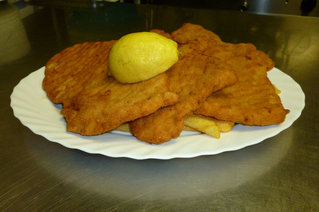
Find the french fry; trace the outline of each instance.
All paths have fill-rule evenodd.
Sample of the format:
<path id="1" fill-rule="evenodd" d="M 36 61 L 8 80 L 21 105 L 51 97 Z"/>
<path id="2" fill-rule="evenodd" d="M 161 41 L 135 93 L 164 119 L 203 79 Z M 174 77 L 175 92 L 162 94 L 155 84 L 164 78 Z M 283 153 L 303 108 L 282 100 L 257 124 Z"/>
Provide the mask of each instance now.
<path id="1" fill-rule="evenodd" d="M 275 89 L 276 94 L 280 94 L 281 93 L 281 89 L 280 91 L 273 83 L 273 85 Z"/>
<path id="2" fill-rule="evenodd" d="M 190 131 L 201 132 L 216 138 L 220 138 L 220 133 L 223 132 L 227 132 L 231 130 L 235 124 L 232 122 L 219 120 L 209 117 L 202 116 L 198 115 L 190 115 L 185 119 L 184 124 L 185 125 L 183 130 L 188 131 Z M 130 132 L 129 125 L 130 124 L 126 123 L 121 125 L 115 129 L 113 130 L 116 130 L 124 132 Z"/>
<path id="3" fill-rule="evenodd" d="M 220 130 L 216 124 L 215 121 L 209 118 L 201 116 L 191 115 L 187 117 L 186 117 L 184 121 L 184 125 L 192 128 L 196 130 L 204 133 L 211 136 L 216 138 L 220 138 Z"/>
<path id="4" fill-rule="evenodd" d="M 226 121 L 219 120 L 212 118 L 211 119 L 215 121 L 216 125 L 217 125 L 221 132 L 228 132 L 233 128 L 234 124 L 234 122 Z"/>
<path id="5" fill-rule="evenodd" d="M 189 131 L 194 132 L 198 132 L 198 130 L 192 128 L 184 125 L 183 131 Z"/>

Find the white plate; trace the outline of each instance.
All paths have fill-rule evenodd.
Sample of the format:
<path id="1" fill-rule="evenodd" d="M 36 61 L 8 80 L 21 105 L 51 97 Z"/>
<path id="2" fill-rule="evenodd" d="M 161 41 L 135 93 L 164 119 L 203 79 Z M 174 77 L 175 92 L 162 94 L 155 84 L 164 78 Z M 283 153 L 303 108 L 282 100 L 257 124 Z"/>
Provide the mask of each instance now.
<path id="1" fill-rule="evenodd" d="M 274 136 L 287 128 L 300 116 L 305 104 L 305 96 L 300 86 L 289 76 L 275 68 L 268 72 L 268 77 L 281 91 L 280 97 L 285 108 L 290 110 L 285 120 L 282 124 L 262 127 L 252 127 L 240 125 L 236 125 L 230 132 L 222 134 L 221 139 L 215 139 L 209 136 L 202 134 L 184 133 L 179 137 L 163 144 L 159 145 L 152 145 L 138 140 L 129 134 L 122 134 L 118 132 L 112 132 L 97 136 L 83 136 L 66 131 L 66 127 L 64 119 L 60 112 L 60 106 L 53 104 L 47 97 L 45 92 L 42 88 L 42 81 L 44 77 L 44 66 L 38 70 L 32 73 L 20 81 L 11 94 L 11 107 L 13 108 L 14 114 L 21 122 L 35 133 L 69 148 L 81 150 L 88 153 L 100 154 L 112 157 L 126 157 L 136 159 L 158 159 L 189 158 L 204 155 L 211 155 L 240 149 L 250 145 L 256 144 L 267 138 Z"/>

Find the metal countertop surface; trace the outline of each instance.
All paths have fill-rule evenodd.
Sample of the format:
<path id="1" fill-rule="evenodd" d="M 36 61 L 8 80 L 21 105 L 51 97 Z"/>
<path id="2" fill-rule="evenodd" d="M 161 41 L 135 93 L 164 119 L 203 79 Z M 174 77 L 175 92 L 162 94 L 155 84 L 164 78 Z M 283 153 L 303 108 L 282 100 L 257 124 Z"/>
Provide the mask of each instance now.
<path id="1" fill-rule="evenodd" d="M 231 211 L 319 211 L 319 119 L 318 115 L 319 49 L 319 18 L 288 15 L 262 15 L 232 11 L 186 8 L 170 6 L 160 6 L 125 4 L 116 4 L 101 8 L 44 8 L 23 19 L 21 23 L 9 36 L 20 36 L 11 48 L 8 43 L 0 43 L 1 58 L 0 71 L 0 211 L 49 211 Z M 200 24 L 218 34 L 226 42 L 251 42 L 259 49 L 264 51 L 275 61 L 276 67 L 289 75 L 300 84 L 306 96 L 306 105 L 299 119 L 290 127 L 279 134 L 260 143 L 237 151 L 188 159 L 156 160 L 136 160 L 124 158 L 112 158 L 100 155 L 88 154 L 81 151 L 66 148 L 33 133 L 14 116 L 10 104 L 10 96 L 14 87 L 24 77 L 43 66 L 49 58 L 59 51 L 72 44 L 90 40 L 112 40 L 131 32 L 142 31 L 158 28 L 171 32 L 186 22 Z"/>

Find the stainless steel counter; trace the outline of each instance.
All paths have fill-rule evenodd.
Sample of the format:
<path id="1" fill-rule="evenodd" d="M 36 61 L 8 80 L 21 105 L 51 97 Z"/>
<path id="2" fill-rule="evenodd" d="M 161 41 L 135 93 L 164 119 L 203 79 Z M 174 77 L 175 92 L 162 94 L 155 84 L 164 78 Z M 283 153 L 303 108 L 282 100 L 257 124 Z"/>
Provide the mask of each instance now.
<path id="1" fill-rule="evenodd" d="M 318 115 L 319 49 L 319 18 L 282 15 L 260 15 L 230 11 L 212 10 L 129 4 L 116 4 L 106 7 L 93 9 L 57 8 L 45 8 L 24 19 L 18 28 L 21 38 L 13 45 L 14 51 L 3 47 L 9 45 L 10 38 L 0 44 L 1 57 L 0 70 L 0 211 L 182 211 L 319 211 L 319 119 Z M 210 156 L 203 156 L 190 159 L 156 160 L 139 161 L 125 158 L 110 158 L 105 156 L 89 154 L 63 147 L 31 132 L 16 119 L 10 106 L 10 95 L 15 85 L 25 76 L 43 66 L 52 55 L 71 44 L 91 40 L 105 40 L 116 39 L 127 33 L 158 28 L 171 32 L 185 22 L 200 24 L 218 34 L 224 41 L 235 42 L 251 42 L 271 56 L 277 67 L 295 79 L 301 86 L 306 96 L 306 106 L 301 116 L 291 127 L 274 137 L 267 139 L 259 144 L 236 151 Z M 17 35 L 13 30 L 9 36 Z"/>

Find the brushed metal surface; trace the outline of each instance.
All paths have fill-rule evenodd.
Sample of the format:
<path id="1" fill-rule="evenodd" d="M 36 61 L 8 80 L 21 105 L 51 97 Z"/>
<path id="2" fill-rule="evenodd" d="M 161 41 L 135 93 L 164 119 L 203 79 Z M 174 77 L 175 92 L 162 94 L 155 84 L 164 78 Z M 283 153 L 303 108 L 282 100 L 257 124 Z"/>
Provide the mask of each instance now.
<path id="1" fill-rule="evenodd" d="M 260 15 L 228 11 L 195 9 L 160 6 L 116 4 L 105 8 L 94 10 L 86 9 L 46 8 L 24 19 L 23 22 L 31 48 L 28 54 L 12 62 L 0 65 L 0 211 L 49 211 L 220 211 L 319 211 L 319 119 L 318 115 L 319 49 L 319 18 L 311 17 L 276 15 Z M 231 42 L 251 42 L 271 56 L 277 67 L 295 79 L 301 86 L 306 96 L 306 106 L 300 118 L 289 128 L 278 135 L 259 144 L 238 151 L 225 153 L 213 156 L 204 156 L 191 159 L 157 160 L 138 161 L 124 158 L 116 159 L 65 148 L 33 133 L 15 118 L 10 107 L 10 95 L 14 86 L 25 76 L 43 66 L 49 58 L 60 50 L 74 43 L 90 40 L 105 40 L 116 39 L 125 33 L 160 28 L 171 32 L 185 22 L 197 23 L 219 34 L 223 40 Z"/>

